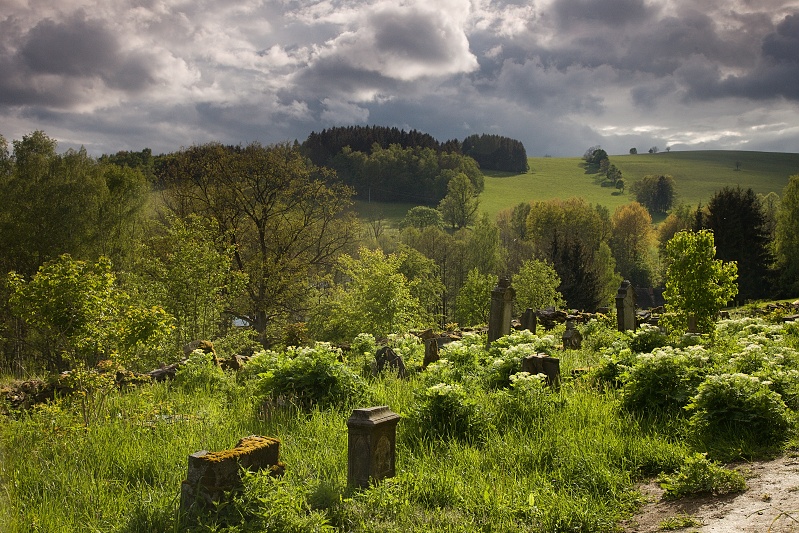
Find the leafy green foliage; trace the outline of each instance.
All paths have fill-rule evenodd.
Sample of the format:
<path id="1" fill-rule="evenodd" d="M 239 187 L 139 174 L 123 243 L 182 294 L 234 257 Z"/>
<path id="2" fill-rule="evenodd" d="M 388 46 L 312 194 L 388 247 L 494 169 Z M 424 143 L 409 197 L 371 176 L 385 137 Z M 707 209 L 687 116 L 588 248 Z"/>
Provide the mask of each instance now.
<path id="1" fill-rule="evenodd" d="M 765 215 L 760 200 L 751 188 L 744 190 L 739 186 L 735 188 L 725 187 L 716 193 L 709 201 L 701 221 L 701 227 L 712 230 L 716 249 L 716 257 L 724 261 L 735 261 L 738 269 L 738 296 L 743 300 L 766 298 L 770 292 L 770 286 L 768 269 L 773 260 L 770 250 L 770 236 L 767 231 Z"/>
<path id="2" fill-rule="evenodd" d="M 434 273 L 435 266 L 429 259 L 415 265 L 419 268 L 413 281 L 409 281 L 401 271 L 409 258 L 415 256 L 401 250 L 396 253 L 385 255 L 381 249 L 371 251 L 362 247 L 357 258 L 345 254 L 339 257 L 338 267 L 345 282 L 335 285 L 323 295 L 319 306 L 314 309 L 310 322 L 311 329 L 316 332 L 318 338 L 334 340 L 348 340 L 363 332 L 370 333 L 379 337 L 384 337 L 391 333 L 400 333 L 416 327 L 427 327 L 434 322 L 433 316 L 419 298 L 424 296 L 427 303 L 436 298 L 440 287 Z"/>
<path id="3" fill-rule="evenodd" d="M 795 260 L 799 255 L 799 234 L 796 230 L 799 225 L 799 174 L 790 176 L 788 183 L 783 190 L 780 205 L 778 209 L 774 243 L 777 263 L 781 271 L 781 284 L 787 293 L 794 294 L 799 287 L 799 263 Z"/>
<path id="4" fill-rule="evenodd" d="M 653 214 L 664 214 L 672 208 L 675 198 L 675 179 L 670 175 L 648 175 L 643 177 L 640 181 L 636 181 L 631 188 L 636 197 L 637 201 L 648 209 Z"/>
<path id="5" fill-rule="evenodd" d="M 417 403 L 411 415 L 411 422 L 421 439 L 447 439 L 451 438 L 468 442 L 476 442 L 485 438 L 486 422 L 483 412 L 476 400 L 464 390 L 460 384 L 456 383 L 452 384 L 439 383 L 421 391 L 417 396 Z"/>
<path id="6" fill-rule="evenodd" d="M 653 353 L 639 355 L 625 377 L 622 390 L 622 403 L 628 409 L 639 412 L 670 412 L 675 414 L 689 402 L 708 373 L 709 356 L 702 347 L 693 347 L 683 350 L 666 347 L 655 350 Z"/>
<path id="7" fill-rule="evenodd" d="M 338 406 L 355 401 L 362 397 L 365 391 L 365 383 L 359 376 L 340 361 L 341 351 L 326 343 L 318 343 L 312 347 L 289 347 L 284 352 L 278 353 L 266 351 L 256 355 L 252 363 L 262 371 L 258 376 L 258 390 L 273 402 L 282 399 L 304 409 L 317 405 L 322 407 Z"/>
<path id="8" fill-rule="evenodd" d="M 150 342 L 155 342 L 171 329 L 171 317 L 160 307 L 143 307 L 132 302 L 128 294 L 118 287 L 108 259 L 104 257 L 94 264 L 72 259 L 69 255 L 64 255 L 56 260 L 46 264 L 27 283 L 18 273 L 9 273 L 7 281 L 11 291 L 9 302 L 15 313 L 26 321 L 37 336 L 34 340 L 37 344 L 42 362 L 52 368 L 94 366 L 102 359 L 114 358 L 123 363 L 133 363 L 137 352 Z"/>
<path id="9" fill-rule="evenodd" d="M 756 377 L 739 373 L 710 376 L 699 387 L 695 396 L 686 408 L 691 415 L 689 422 L 692 429 L 703 439 L 748 435 L 757 442 L 768 444 L 785 438 L 790 419 L 785 404 L 779 394 L 769 389 L 769 382 L 764 382 Z"/>
<path id="10" fill-rule="evenodd" d="M 194 393 L 202 391 L 209 392 L 224 391 L 229 389 L 230 385 L 229 381 L 223 370 L 219 366 L 215 364 L 210 355 L 200 350 L 195 350 L 188 358 L 178 369 L 175 376 L 174 384 L 189 393 Z"/>
<path id="11" fill-rule="evenodd" d="M 478 197 L 479 193 L 474 187 L 465 173 L 458 173 L 451 176 L 447 184 L 447 194 L 440 202 L 438 207 L 442 214 L 444 221 L 450 225 L 453 229 L 462 228 L 472 225 L 476 220 L 479 203 Z"/>
<path id="12" fill-rule="evenodd" d="M 720 260 L 714 259 L 715 253 L 713 232 L 702 230 L 697 232 L 683 231 L 677 233 L 668 243 L 666 249 L 668 263 L 664 296 L 666 300 L 666 309 L 670 314 L 663 319 L 664 325 L 670 331 L 693 331 L 709 334 L 713 329 L 716 317 L 720 309 L 737 294 L 737 267 L 735 263 L 726 263 Z"/>
<path id="13" fill-rule="evenodd" d="M 483 274 L 476 268 L 469 271 L 465 282 L 458 293 L 456 301 L 456 316 L 458 323 L 465 327 L 488 323 L 489 318 L 491 291 L 497 285 L 497 276 L 490 274 Z"/>
<path id="14" fill-rule="evenodd" d="M 704 454 L 696 453 L 687 456 L 683 464 L 674 475 L 662 474 L 658 477 L 661 487 L 665 489 L 664 498 L 675 499 L 692 494 L 706 494 L 721 495 L 745 491 L 746 487 L 744 476 L 739 472 L 727 469 L 708 459 Z"/>
<path id="15" fill-rule="evenodd" d="M 551 264 L 537 260 L 527 260 L 522 265 L 518 273 L 512 277 L 511 283 L 516 291 L 516 298 L 515 305 L 518 310 L 523 311 L 529 307 L 535 310 L 549 307 L 559 307 L 563 305 L 563 298 L 561 293 L 557 290 L 561 283 L 559 276 Z"/>

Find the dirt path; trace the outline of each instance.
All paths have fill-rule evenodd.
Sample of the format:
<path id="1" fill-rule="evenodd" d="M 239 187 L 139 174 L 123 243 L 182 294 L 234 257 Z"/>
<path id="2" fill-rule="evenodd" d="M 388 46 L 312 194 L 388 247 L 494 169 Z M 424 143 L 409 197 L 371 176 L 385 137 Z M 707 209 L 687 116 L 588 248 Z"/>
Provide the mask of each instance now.
<path id="1" fill-rule="evenodd" d="M 748 463 L 736 467 L 747 476 L 747 491 L 741 494 L 718 497 L 709 496 L 684 498 L 676 501 L 667 501 L 662 499 L 663 490 L 653 481 L 639 488 L 650 500 L 635 517 L 623 525 L 626 533 L 660 532 L 666 529 L 661 527 L 665 520 L 680 516 L 691 517 L 696 525 L 689 525 L 676 531 L 711 533 L 799 533 L 799 454 L 792 453 L 772 461 Z"/>

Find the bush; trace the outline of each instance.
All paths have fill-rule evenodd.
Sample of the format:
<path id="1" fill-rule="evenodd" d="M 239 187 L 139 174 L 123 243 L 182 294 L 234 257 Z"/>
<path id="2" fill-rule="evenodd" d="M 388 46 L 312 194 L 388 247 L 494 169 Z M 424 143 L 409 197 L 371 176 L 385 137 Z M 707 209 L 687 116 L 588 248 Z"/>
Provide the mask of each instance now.
<path id="1" fill-rule="evenodd" d="M 669 347 L 661 348 L 650 354 L 639 355 L 633 366 L 623 377 L 623 404 L 627 409 L 635 411 L 666 411 L 677 412 L 688 403 L 707 374 L 709 358 L 702 347 L 697 346 L 682 350 Z"/>
<path id="2" fill-rule="evenodd" d="M 786 406 L 779 394 L 769 389 L 768 382 L 761 381 L 756 377 L 743 374 L 725 374 L 709 377 L 699 387 L 696 395 L 685 408 L 692 413 L 688 424 L 696 434 L 703 439 L 728 436 L 749 436 L 762 444 L 768 444 L 784 439 L 790 422 Z"/>
<path id="3" fill-rule="evenodd" d="M 637 330 L 627 334 L 629 341 L 629 345 L 632 350 L 637 353 L 648 353 L 658 348 L 666 346 L 669 340 L 667 335 L 663 333 L 659 327 L 646 324 L 642 324 Z"/>
<path id="4" fill-rule="evenodd" d="M 557 404 L 556 397 L 552 393 L 552 389 L 546 386 L 544 374 L 533 375 L 526 372 L 520 372 L 510 376 L 510 388 L 497 392 L 497 410 L 500 424 L 506 427 L 531 424 L 536 420 L 551 413 Z"/>
<path id="5" fill-rule="evenodd" d="M 362 397 L 366 390 L 365 381 L 340 361 L 341 351 L 333 348 L 329 343 L 318 343 L 312 347 L 291 347 L 280 353 L 266 351 L 256 357 L 253 363 L 264 370 L 257 375 L 257 388 L 271 400 L 283 399 L 305 409 L 317 404 L 325 406 L 341 406 L 347 402 Z"/>
<path id="6" fill-rule="evenodd" d="M 229 389 L 230 383 L 223 370 L 213 362 L 212 355 L 206 353 L 199 349 L 193 352 L 189 357 L 177 370 L 174 381 L 175 385 L 187 392 L 209 391 L 207 392 L 224 391 Z"/>
<path id="7" fill-rule="evenodd" d="M 439 383 L 416 393 L 416 404 L 412 411 L 410 425 L 415 427 L 416 434 L 425 439 L 450 438 L 472 443 L 482 441 L 487 425 L 482 411 L 473 398 L 469 396 L 460 384 L 451 384 Z"/>
<path id="8" fill-rule="evenodd" d="M 716 495 L 720 495 L 744 491 L 746 487 L 744 476 L 739 472 L 727 469 L 714 462 L 708 460 L 704 454 L 696 453 L 688 456 L 679 470 L 673 475 L 660 474 L 658 481 L 665 492 L 664 497 L 668 499 L 675 499 L 690 494 L 700 494 L 704 493 Z"/>

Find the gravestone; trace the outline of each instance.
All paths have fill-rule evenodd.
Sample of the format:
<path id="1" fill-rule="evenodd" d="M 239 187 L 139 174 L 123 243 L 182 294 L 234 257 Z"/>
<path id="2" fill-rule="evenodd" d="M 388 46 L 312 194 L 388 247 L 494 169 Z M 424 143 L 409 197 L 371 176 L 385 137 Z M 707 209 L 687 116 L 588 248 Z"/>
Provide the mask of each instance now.
<path id="1" fill-rule="evenodd" d="M 543 373 L 546 377 L 546 381 L 549 386 L 557 388 L 560 382 L 560 375 L 559 358 L 551 357 L 546 354 L 533 354 L 523 358 L 522 363 L 521 371 L 530 373 L 534 375 Z"/>
<path id="2" fill-rule="evenodd" d="M 439 346 L 437 338 L 430 338 L 425 341 L 425 351 L 422 368 L 425 369 L 430 364 L 439 360 Z"/>
<path id="3" fill-rule="evenodd" d="M 537 326 L 537 316 L 535 312 L 532 308 L 527 308 L 523 314 L 521 322 L 521 326 L 523 330 L 528 330 L 535 335 Z"/>
<path id="4" fill-rule="evenodd" d="M 254 471 L 268 470 L 273 475 L 281 475 L 286 467 L 279 460 L 279 452 L 280 440 L 272 438 L 253 435 L 241 439 L 233 449 L 216 452 L 200 451 L 189 455 L 187 479 L 183 481 L 181 488 L 181 509 L 186 512 L 195 504 L 204 507 L 219 502 L 224 493 L 242 487 L 242 469 Z"/>
<path id="5" fill-rule="evenodd" d="M 397 372 L 399 378 L 405 378 L 406 374 L 406 368 L 402 357 L 397 354 L 389 346 L 385 346 L 376 351 L 375 356 L 377 373 L 379 373 L 386 369 L 387 367 Z"/>
<path id="6" fill-rule="evenodd" d="M 618 331 L 623 332 L 629 330 L 636 330 L 635 310 L 636 306 L 635 295 L 635 289 L 628 280 L 624 280 L 621 284 L 617 292 L 616 299 L 617 327 Z"/>
<path id="7" fill-rule="evenodd" d="M 368 408 L 354 409 L 351 416 L 347 421 L 348 431 L 348 485 L 352 487 L 365 488 L 373 482 L 395 475 L 396 429 L 400 417 L 386 406 L 377 406 Z"/>
<path id="8" fill-rule="evenodd" d="M 508 278 L 501 278 L 496 287 L 492 290 L 491 295 L 490 311 L 488 329 L 488 344 L 501 337 L 509 334 L 511 329 L 511 318 L 513 306 L 515 299 L 515 290 L 511 287 Z"/>
<path id="9" fill-rule="evenodd" d="M 574 320 L 568 320 L 566 323 L 566 329 L 562 336 L 562 341 L 564 349 L 581 349 L 582 334 L 576 329 Z"/>

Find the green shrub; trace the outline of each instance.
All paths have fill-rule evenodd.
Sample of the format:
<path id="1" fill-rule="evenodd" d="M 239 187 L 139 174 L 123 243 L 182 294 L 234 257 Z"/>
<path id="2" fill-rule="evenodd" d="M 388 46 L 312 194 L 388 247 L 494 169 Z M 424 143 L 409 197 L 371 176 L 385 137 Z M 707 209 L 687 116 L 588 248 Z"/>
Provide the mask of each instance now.
<path id="1" fill-rule="evenodd" d="M 410 423 L 417 435 L 424 439 L 447 439 L 451 438 L 471 443 L 482 441 L 487 426 L 483 411 L 475 401 L 467 393 L 460 384 L 451 384 L 439 383 L 416 393 L 416 404 L 412 411 Z"/>
<path id="2" fill-rule="evenodd" d="M 582 348 L 592 351 L 599 351 L 603 349 L 611 347 L 617 341 L 621 335 L 616 329 L 614 324 L 611 323 L 611 317 L 606 317 L 602 319 L 593 319 L 584 324 L 577 326 L 583 337 Z"/>
<path id="3" fill-rule="evenodd" d="M 591 369 L 590 376 L 594 382 L 601 386 L 608 386 L 614 388 L 619 388 L 624 384 L 623 377 L 635 363 L 636 359 L 636 355 L 627 347 L 619 349 L 619 346 L 615 346 L 610 349 L 604 350 L 601 354 L 598 362 L 595 367 Z"/>
<path id="4" fill-rule="evenodd" d="M 746 435 L 760 443 L 767 444 L 784 439 L 790 422 L 788 411 L 779 394 L 769 389 L 768 382 L 764 382 L 756 377 L 743 374 L 723 374 L 709 377 L 699 387 L 696 395 L 686 407 L 691 414 L 689 425 L 696 434 L 704 439 L 716 437 Z"/>
<path id="5" fill-rule="evenodd" d="M 222 369 L 214 363 L 212 356 L 199 349 L 193 352 L 189 357 L 178 369 L 175 376 L 174 384 L 186 392 L 191 392 L 206 391 L 211 392 L 228 390 L 230 386 L 230 382 Z"/>
<path id="6" fill-rule="evenodd" d="M 526 372 L 520 372 L 510 376 L 510 388 L 495 392 L 497 402 L 498 424 L 508 428 L 514 425 L 527 425 L 553 412 L 557 404 L 556 396 L 552 395 L 552 389 L 546 386 L 544 374 L 533 375 Z"/>
<path id="7" fill-rule="evenodd" d="M 698 346 L 682 350 L 669 347 L 661 348 L 650 354 L 639 355 L 633 366 L 623 377 L 624 384 L 622 391 L 623 405 L 629 410 L 643 412 L 661 411 L 677 412 L 688 403 L 709 371 L 709 358 L 704 349 Z"/>
<path id="8" fill-rule="evenodd" d="M 714 462 L 708 460 L 704 454 L 695 453 L 688 456 L 678 471 L 672 475 L 662 474 L 658 477 L 658 481 L 665 492 L 664 497 L 668 499 L 675 499 L 690 494 L 700 494 L 705 493 L 719 495 L 745 491 L 746 487 L 744 476 L 739 472 L 727 469 Z"/>
<path id="9" fill-rule="evenodd" d="M 629 345 L 632 350 L 637 353 L 647 353 L 651 352 L 657 348 L 663 347 L 667 345 L 669 341 L 668 337 L 659 327 L 646 324 L 642 324 L 638 329 L 632 332 L 626 333 L 629 339 Z"/>
<path id="10" fill-rule="evenodd" d="M 321 342 L 312 347 L 289 347 L 283 353 L 262 352 L 253 363 L 262 369 L 257 378 L 257 388 L 271 400 L 283 399 L 305 409 L 317 404 L 324 406 L 339 406 L 362 397 L 367 389 L 362 378 L 340 361 L 341 351 L 326 343 Z"/>

